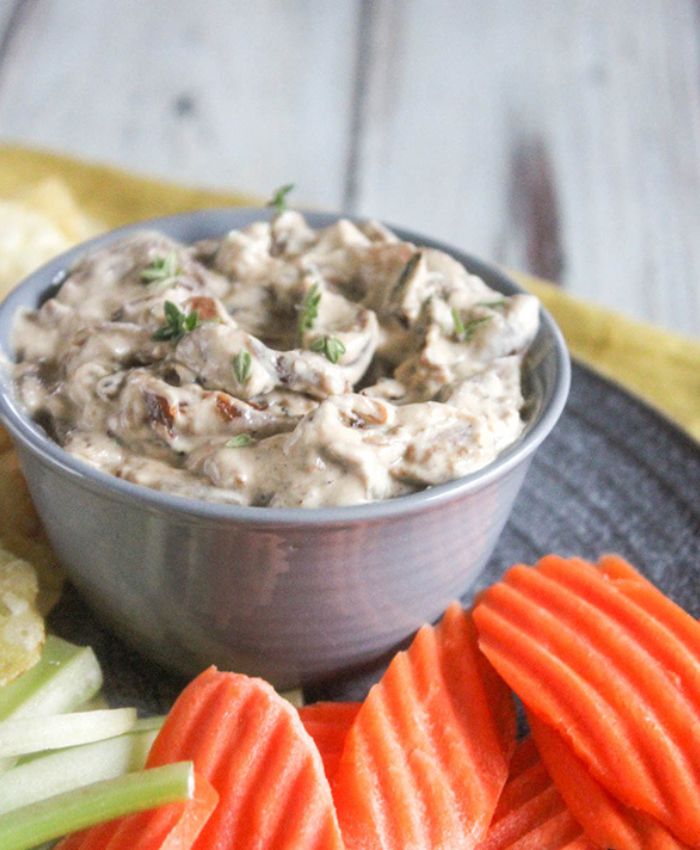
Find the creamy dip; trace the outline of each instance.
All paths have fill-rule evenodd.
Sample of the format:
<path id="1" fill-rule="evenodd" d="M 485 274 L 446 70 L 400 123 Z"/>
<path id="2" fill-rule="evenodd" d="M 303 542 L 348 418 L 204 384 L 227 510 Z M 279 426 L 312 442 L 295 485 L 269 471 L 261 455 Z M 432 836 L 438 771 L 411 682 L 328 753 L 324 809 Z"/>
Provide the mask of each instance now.
<path id="1" fill-rule="evenodd" d="M 521 378 L 523 356 L 538 330 L 538 301 L 526 294 L 504 297 L 443 252 L 402 241 L 380 223 L 342 220 L 318 232 L 310 228 L 300 214 L 289 210 L 221 237 L 187 246 L 154 232 L 141 232 L 85 256 L 67 275 L 58 292 L 37 310 L 18 314 L 14 328 L 16 391 L 29 412 L 65 450 L 106 472 L 138 484 L 204 500 L 259 506 L 347 505 L 391 498 L 462 476 L 486 465 L 518 437 L 523 428 Z"/>

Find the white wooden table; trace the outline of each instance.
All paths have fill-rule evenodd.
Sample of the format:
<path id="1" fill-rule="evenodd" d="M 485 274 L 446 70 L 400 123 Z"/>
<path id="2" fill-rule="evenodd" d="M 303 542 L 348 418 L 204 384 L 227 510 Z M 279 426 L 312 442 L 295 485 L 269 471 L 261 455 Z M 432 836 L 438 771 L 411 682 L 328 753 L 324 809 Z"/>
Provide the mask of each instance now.
<path id="1" fill-rule="evenodd" d="M 691 0 L 273 0 L 0 0 L 0 137 L 54 148 L 191 183 L 268 194 L 275 185 L 294 180 L 297 202 L 375 215 L 456 243 L 476 254 L 555 279 L 574 293 L 689 334 L 700 334 L 700 4 Z"/>

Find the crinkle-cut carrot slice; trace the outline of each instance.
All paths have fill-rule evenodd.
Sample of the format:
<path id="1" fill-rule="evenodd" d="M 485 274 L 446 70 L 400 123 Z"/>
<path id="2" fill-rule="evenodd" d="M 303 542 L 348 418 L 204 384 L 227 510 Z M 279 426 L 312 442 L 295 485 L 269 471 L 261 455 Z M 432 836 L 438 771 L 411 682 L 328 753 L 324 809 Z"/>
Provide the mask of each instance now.
<path id="1" fill-rule="evenodd" d="M 99 836 L 102 840 L 102 846 L 104 847 L 112 834 L 114 827 L 114 820 L 107 823 L 103 823 L 80 832 L 74 832 L 66 837 L 56 845 L 55 850 L 83 850 L 84 847 L 89 847 L 86 843 L 89 834 L 93 839 Z"/>
<path id="2" fill-rule="evenodd" d="M 700 623 L 663 593 L 626 561 L 618 555 L 605 555 L 599 561 L 598 568 L 605 577 L 612 580 L 617 588 L 628 598 L 665 628 L 695 659 L 700 665 Z"/>
<path id="3" fill-rule="evenodd" d="M 486 838 L 478 846 L 478 850 L 510 850 L 514 848 L 541 850 L 562 850 L 575 847 L 581 850 L 595 850 L 595 845 L 586 839 L 580 826 L 567 810 L 566 805 L 554 786 L 541 761 L 534 743 L 529 737 L 519 743 L 511 763 L 510 776 L 501 796 Z"/>
<path id="4" fill-rule="evenodd" d="M 627 805 L 648 812 L 689 845 L 700 843 L 700 708 L 698 667 L 685 644 L 622 592 L 598 568 L 586 562 L 549 556 L 533 568 L 517 565 L 502 580 L 484 593 L 474 613 L 483 652 L 532 712 L 561 733 L 592 774 L 610 792 Z"/>
<path id="5" fill-rule="evenodd" d="M 530 714 L 528 718 L 532 735 L 548 773 L 572 815 L 583 828 L 586 835 L 599 846 L 616 850 L 689 850 L 689 846 L 677 839 L 661 824 L 649 815 L 624 805 L 607 792 L 591 775 L 583 763 L 576 756 L 558 732 Z"/>
<path id="6" fill-rule="evenodd" d="M 496 828 L 491 838 L 491 832 L 484 843 L 479 845 L 479 850 L 603 850 L 589 840 L 563 804 L 552 785 L 547 795 L 558 801 L 562 808 L 557 811 L 549 811 L 542 815 L 538 812 L 529 811 L 517 814 L 518 817 L 524 817 L 524 822 L 515 821 L 505 824 L 509 831 L 500 837 Z M 516 837 L 508 837 L 511 832 Z"/>
<path id="7" fill-rule="evenodd" d="M 326 775 L 332 788 L 334 783 L 343 748 L 347 734 L 361 706 L 361 702 L 320 702 L 300 707 L 298 711 L 305 728 L 313 739 L 319 751 L 323 762 Z"/>
<path id="8" fill-rule="evenodd" d="M 194 846 L 195 850 L 240 850 L 267 848 L 281 850 L 342 850 L 343 846 L 330 789 L 317 748 L 304 728 L 296 710 L 262 680 L 209 668 L 188 685 L 177 700 L 149 754 L 148 767 L 185 759 L 193 761 L 197 771 L 207 779 L 219 794 L 219 803 Z"/>
<path id="9" fill-rule="evenodd" d="M 60 842 L 55 850 L 190 850 L 218 803 L 218 794 L 202 776 L 195 774 L 195 791 L 192 799 L 181 803 L 175 803 L 117 819 L 69 836 Z"/>
<path id="10" fill-rule="evenodd" d="M 508 766 L 515 744 L 515 717 L 511 693 L 479 652 L 472 618 L 456 603 L 451 604 L 438 627 L 423 626 L 407 651 L 396 654 L 380 682 L 372 688 L 347 736 L 333 792 L 347 850 L 364 850 L 377 847 L 383 850 L 469 850 L 484 838 L 508 775 Z"/>
<path id="11" fill-rule="evenodd" d="M 89 850 L 88 838 L 93 843 L 93 847 L 98 846 L 106 847 L 108 841 L 113 833 L 115 821 L 111 821 L 80 832 L 73 833 L 62 839 L 54 850 Z M 101 845 L 94 844 L 95 841 L 100 841 Z"/>
<path id="12" fill-rule="evenodd" d="M 613 554 L 606 554 L 600 558 L 597 565 L 600 571 L 609 578 L 622 582 L 629 581 L 647 584 L 653 587 L 653 584 L 647 579 L 627 561 L 619 555 Z"/>
<path id="13" fill-rule="evenodd" d="M 490 827 L 508 813 L 519 808 L 527 803 L 543 791 L 547 790 L 552 784 L 540 758 L 539 753 L 531 737 L 527 737 L 518 743 L 513 757 L 511 761 L 508 780 L 500 796 Z"/>

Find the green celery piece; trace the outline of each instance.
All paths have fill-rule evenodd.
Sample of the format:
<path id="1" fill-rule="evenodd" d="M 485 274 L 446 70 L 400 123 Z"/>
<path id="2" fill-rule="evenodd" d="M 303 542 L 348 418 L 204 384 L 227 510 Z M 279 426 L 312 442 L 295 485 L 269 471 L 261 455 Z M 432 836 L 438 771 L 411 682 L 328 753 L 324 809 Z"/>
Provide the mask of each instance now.
<path id="1" fill-rule="evenodd" d="M 106 709 L 110 707 L 104 694 L 100 691 L 90 699 L 75 708 L 80 711 L 88 711 Z"/>
<path id="2" fill-rule="evenodd" d="M 124 736 L 118 736 L 117 740 L 132 735 L 144 733 L 157 733 L 162 727 L 166 718 L 165 716 L 152 716 L 154 717 L 139 718 Z M 18 766 L 24 765 L 30 762 L 60 753 L 80 748 L 74 747 L 70 747 L 57 750 L 44 750 L 39 752 L 23 755 L 17 762 Z M 0 772 L 0 787 L 2 787 L 3 776 Z M 2 810 L 2 802 L 0 799 L 0 810 Z M 102 742 L 94 742 L 98 744 Z M 134 768 L 138 770 L 138 766 Z"/>
<path id="3" fill-rule="evenodd" d="M 0 689 L 0 721 L 12 717 L 45 715 L 55 714 L 74 710 L 94 696 L 102 687 L 102 674 L 93 650 L 88 647 L 78 647 L 53 636 L 48 636 L 40 660 L 36 665 L 13 681 Z"/>
<path id="4" fill-rule="evenodd" d="M 102 673 L 92 648 L 76 646 L 53 636 L 48 636 L 39 661 L 35 666 L 0 689 L 0 721 L 10 718 L 67 712 L 76 708 L 94 696 L 102 687 Z M 4 758 L 0 760 L 0 775 L 14 765 L 16 759 Z"/>
<path id="5" fill-rule="evenodd" d="M 36 717 L 19 717 L 0 722 L 0 757 L 16 757 L 31 753 L 70 747 L 114 737 L 125 733 L 132 728 L 136 720 L 136 710 L 132 708 L 120 708 Z"/>
<path id="6" fill-rule="evenodd" d="M 137 719 L 131 731 L 132 732 L 160 731 L 166 719 L 166 715 L 160 715 L 156 716 L 146 717 Z"/>
<path id="7" fill-rule="evenodd" d="M 0 776 L 0 814 L 31 804 L 40 800 L 100 781 L 115 778 L 144 768 L 149 751 L 158 733 L 158 728 L 148 730 L 132 731 L 120 736 L 101 741 L 42 754 L 25 761 Z"/>
<path id="8" fill-rule="evenodd" d="M 28 805 L 0 815 L 0 849 L 5 850 L 29 850 L 44 842 L 123 816 L 192 798 L 194 791 L 194 768 L 192 762 L 180 762 L 129 774 L 118 778 L 99 782 Z"/>

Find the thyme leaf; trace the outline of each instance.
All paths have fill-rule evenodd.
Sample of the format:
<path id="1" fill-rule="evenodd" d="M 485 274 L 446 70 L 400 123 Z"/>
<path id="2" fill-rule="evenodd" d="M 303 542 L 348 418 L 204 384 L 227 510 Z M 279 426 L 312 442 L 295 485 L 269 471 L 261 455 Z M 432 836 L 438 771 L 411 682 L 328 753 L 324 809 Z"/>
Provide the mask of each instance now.
<path id="1" fill-rule="evenodd" d="M 323 353 L 330 362 L 334 364 L 338 363 L 342 355 L 346 352 L 346 348 L 342 341 L 335 337 L 323 336 L 314 340 L 309 349 L 317 353 Z"/>
<path id="2" fill-rule="evenodd" d="M 196 309 L 188 314 L 183 313 L 172 301 L 165 301 L 164 308 L 165 323 L 155 331 L 152 337 L 153 341 L 164 341 L 171 340 L 177 342 L 184 336 L 195 329 L 199 324 L 199 316 Z"/>
<path id="3" fill-rule="evenodd" d="M 416 251 L 407 262 L 403 268 L 392 290 L 392 295 L 395 299 L 410 281 L 421 259 L 422 255 L 422 251 Z"/>
<path id="4" fill-rule="evenodd" d="M 460 314 L 456 308 L 452 308 L 452 315 L 454 326 L 454 332 L 458 339 L 465 342 L 470 341 L 474 336 L 478 328 L 485 323 L 491 321 L 491 316 L 475 318 L 464 323 Z"/>
<path id="5" fill-rule="evenodd" d="M 239 434 L 230 439 L 224 444 L 226 448 L 237 448 L 244 447 L 250 445 L 253 441 L 251 437 L 247 434 Z"/>
<path id="6" fill-rule="evenodd" d="M 140 276 L 141 281 L 145 283 L 163 283 L 170 280 L 180 274 L 180 270 L 176 253 L 173 250 L 164 256 L 157 257 L 147 266 L 141 271 Z"/>
<path id="7" fill-rule="evenodd" d="M 247 382 L 250 376 L 252 363 L 252 358 L 249 352 L 244 350 L 242 350 L 237 353 L 233 359 L 233 367 L 236 378 L 239 384 L 243 385 Z"/>
<path id="8" fill-rule="evenodd" d="M 310 330 L 313 326 L 315 321 L 318 316 L 318 309 L 321 298 L 321 293 L 319 290 L 318 285 L 314 283 L 309 289 L 302 302 L 300 309 L 298 324 L 298 331 L 300 338 L 306 330 Z"/>
<path id="9" fill-rule="evenodd" d="M 507 299 L 503 298 L 501 299 L 495 300 L 488 302 L 477 302 L 476 306 L 478 306 L 496 310 L 504 309 L 507 303 Z"/>
<path id="10" fill-rule="evenodd" d="M 277 215 L 281 214 L 287 210 L 287 195 L 295 188 L 295 184 L 289 183 L 278 188 L 265 206 L 275 209 Z"/>

